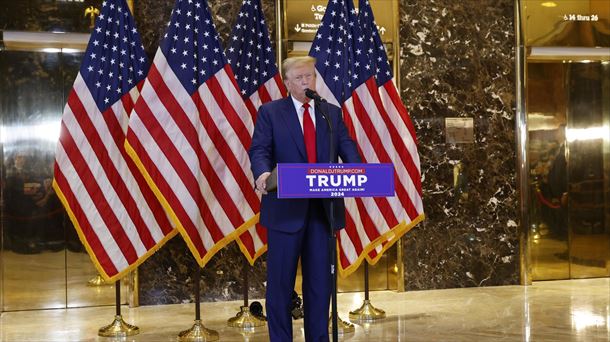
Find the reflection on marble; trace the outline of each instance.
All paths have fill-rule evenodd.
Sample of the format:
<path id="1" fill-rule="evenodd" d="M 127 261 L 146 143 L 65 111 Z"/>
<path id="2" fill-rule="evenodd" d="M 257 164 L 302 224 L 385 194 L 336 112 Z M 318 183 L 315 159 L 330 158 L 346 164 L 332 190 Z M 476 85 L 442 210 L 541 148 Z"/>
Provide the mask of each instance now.
<path id="1" fill-rule="evenodd" d="M 407 289 L 424 289 L 517 284 L 519 279 L 518 236 L 518 196 L 516 189 L 514 130 L 514 9 L 512 0 L 490 0 L 457 2 L 452 0 L 401 0 L 400 5 L 401 68 L 402 97 L 414 121 L 419 142 L 426 220 L 407 234 L 404 240 L 405 285 Z M 445 144 L 444 121 L 446 117 L 474 118 L 475 143 L 470 144 Z M 466 196 L 458 194 L 454 187 L 454 165 L 460 161 L 464 166 L 460 178 L 466 182 L 461 190 Z"/>
<path id="2" fill-rule="evenodd" d="M 371 293 L 371 301 L 377 307 L 386 310 L 387 318 L 374 324 L 356 325 L 355 333 L 344 336 L 341 340 L 378 342 L 411 341 L 562 341 L 585 342 L 610 340 L 610 278 L 600 279 L 541 282 L 528 287 L 510 286 L 421 291 L 398 293 L 387 291 Z M 0 341 L 108 341 L 109 339 L 96 336 L 98 328 L 109 323 L 114 316 L 114 308 L 109 307 L 49 310 L 3 313 L 0 319 Z M 124 319 L 140 328 L 141 334 L 120 341 L 175 341 L 178 332 L 192 327 L 194 312 L 192 303 L 177 305 L 149 306 L 122 309 Z M 233 316 L 241 302 L 202 303 L 202 316 L 205 327 L 218 331 L 222 341 L 268 341 L 267 327 L 261 327 L 244 337 L 237 329 L 226 326 L 227 319 Z M 338 305 L 340 316 L 347 318 L 347 312 L 359 306 L 363 299 L 361 293 L 339 294 Z M 293 321 L 294 341 L 304 341 L 302 320 Z"/>
<path id="3" fill-rule="evenodd" d="M 0 30 L 27 31 L 42 31 L 65 32 L 90 32 L 90 18 L 85 16 L 85 9 L 91 6 L 101 9 L 102 0 L 79 0 L 57 1 L 40 0 L 28 1 L 15 1 L 6 0 L 0 1 L 2 8 L 0 12 Z"/>
<path id="4" fill-rule="evenodd" d="M 58 309 L 91 306 L 107 305 L 112 306 L 115 302 L 115 291 L 114 284 L 108 284 L 101 286 L 88 286 L 88 281 L 97 275 L 96 271 L 89 256 L 82 247 L 77 252 L 75 247 L 68 247 L 71 249 L 63 249 L 55 251 L 46 251 L 33 254 L 17 253 L 10 251 L 3 251 L 1 255 L 2 260 L 3 296 L 4 303 L 1 309 L 6 311 L 42 309 Z M 127 301 L 128 285 L 127 281 L 122 281 L 121 295 L 123 304 Z"/>

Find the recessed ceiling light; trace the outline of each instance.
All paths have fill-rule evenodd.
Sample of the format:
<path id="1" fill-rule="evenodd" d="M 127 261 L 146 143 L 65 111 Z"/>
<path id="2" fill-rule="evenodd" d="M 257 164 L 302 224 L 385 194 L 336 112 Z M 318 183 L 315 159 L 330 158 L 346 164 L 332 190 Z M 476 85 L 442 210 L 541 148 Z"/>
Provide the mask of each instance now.
<path id="1" fill-rule="evenodd" d="M 547 1 L 540 4 L 543 5 L 541 6 L 552 8 L 552 7 L 556 7 L 558 5 L 555 2 L 551 1 Z"/>

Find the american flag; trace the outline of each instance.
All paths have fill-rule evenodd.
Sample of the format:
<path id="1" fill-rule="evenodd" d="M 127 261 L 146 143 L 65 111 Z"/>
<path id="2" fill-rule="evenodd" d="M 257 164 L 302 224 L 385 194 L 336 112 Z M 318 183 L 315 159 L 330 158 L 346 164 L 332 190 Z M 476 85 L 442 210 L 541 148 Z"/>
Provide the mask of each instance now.
<path id="1" fill-rule="evenodd" d="M 277 68 L 260 0 L 244 0 L 230 37 L 226 52 L 228 62 L 231 66 L 238 84 L 241 90 L 241 94 L 254 121 L 258 108 L 264 103 L 285 97 L 287 93 Z M 258 224 L 241 235 L 237 240 L 242 251 L 251 264 L 266 251 L 267 244 L 266 230 Z M 258 205 L 254 211 L 259 212 Z"/>
<path id="2" fill-rule="evenodd" d="M 167 215 L 124 149 L 124 139 L 130 112 L 139 94 L 139 89 L 148 69 L 144 50 L 125 0 L 104 1 L 78 74 L 63 113 L 59 142 L 57 146 L 54 180 L 53 184 L 84 244 L 100 274 L 109 282 L 118 279 L 142 262 L 165 242 L 176 234 Z"/>
<path id="3" fill-rule="evenodd" d="M 330 0 L 326 11 L 311 48 L 310 55 L 317 58 L 316 68 L 318 75 L 317 87 L 320 94 L 332 103 L 342 107 L 346 126 L 357 143 L 364 161 L 368 163 L 393 163 L 396 169 L 395 176 L 396 196 L 389 198 L 363 198 L 346 200 L 346 228 L 339 233 L 339 269 L 341 274 L 345 276 L 356 270 L 364 258 L 368 258 L 371 263 L 377 261 L 382 252 L 386 249 L 410 228 L 423 219 L 413 208 L 416 200 L 411 190 L 413 181 L 402 171 L 400 155 L 402 140 L 392 136 L 396 127 L 387 118 L 379 93 L 375 78 L 375 68 L 371 61 L 365 38 L 361 29 L 352 0 Z"/>
<path id="4" fill-rule="evenodd" d="M 393 154 L 391 156 L 398 175 L 402 176 L 401 182 L 407 191 L 398 194 L 400 200 L 408 215 L 405 226 L 390 239 L 383 244 L 384 251 L 400 238 L 403 234 L 425 218 L 423 207 L 420 164 L 419 156 L 417 150 L 417 141 L 415 129 L 393 81 L 393 75 L 382 40 L 377 27 L 369 0 L 360 0 L 358 16 L 368 54 L 375 73 L 375 78 L 381 100 L 381 103 L 376 103 L 388 134 L 394 148 Z M 375 263 L 382 254 L 372 251 L 367 257 L 371 263 Z"/>
<path id="5" fill-rule="evenodd" d="M 199 264 L 202 268 L 215 253 L 245 230 L 255 224 L 259 199 L 252 189 L 253 182 L 247 152 L 253 130 L 253 120 L 241 97 L 230 66 L 227 63 L 207 3 L 202 0 L 177 0 L 166 33 L 157 52 L 138 100 L 130 117 L 126 144 L 130 155 L 135 161 L 183 236 Z"/>

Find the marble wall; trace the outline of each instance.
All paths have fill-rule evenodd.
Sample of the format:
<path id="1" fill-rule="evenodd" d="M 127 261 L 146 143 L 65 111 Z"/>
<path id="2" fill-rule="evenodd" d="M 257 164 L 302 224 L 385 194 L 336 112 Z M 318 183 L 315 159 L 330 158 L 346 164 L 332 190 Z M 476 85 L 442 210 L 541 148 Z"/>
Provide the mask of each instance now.
<path id="1" fill-rule="evenodd" d="M 402 97 L 408 108 L 416 126 L 421 162 L 426 220 L 406 235 L 404 242 L 405 285 L 408 290 L 513 284 L 519 282 L 518 229 L 518 195 L 516 187 L 515 124 L 514 112 L 515 94 L 514 46 L 514 8 L 512 0 L 455 1 L 451 0 L 401 0 L 400 5 L 401 68 Z M 445 144 L 444 119 L 448 117 L 474 118 L 474 144 Z M 454 189 L 454 165 L 460 161 L 463 165 L 465 197 Z"/>
<path id="2" fill-rule="evenodd" d="M 514 130 L 514 51 L 513 0 L 456 1 L 452 0 L 400 0 L 401 78 L 402 96 L 416 125 L 422 168 L 426 220 L 407 234 L 403 240 L 406 288 L 410 290 L 515 284 L 519 281 L 518 233 Z M 192 274 L 196 264 L 182 239 L 178 236 L 139 267 L 140 301 L 141 305 L 193 302 Z M 88 22 L 82 18 L 83 8 L 102 1 L 86 1 L 69 4 L 56 1 L 0 1 L 9 11 L 0 12 L 0 28 L 13 30 L 48 31 L 60 27 L 65 31 L 87 32 Z M 236 245 L 232 243 L 216 255 L 202 271 L 201 292 L 203 301 L 218 301 L 242 298 L 242 268 L 244 259 Z M 175 0 L 136 0 L 134 10 L 137 24 L 147 53 L 152 58 L 166 27 Z M 474 118 L 474 143 L 457 145 L 445 143 L 445 117 Z M 222 39 L 226 41 L 242 1 L 210 0 L 209 4 Z M 250 298 L 264 297 L 264 256 L 250 271 Z M 271 36 L 275 37 L 275 0 L 262 0 Z M 460 192 L 454 191 L 454 165 L 460 161 L 463 167 Z"/>

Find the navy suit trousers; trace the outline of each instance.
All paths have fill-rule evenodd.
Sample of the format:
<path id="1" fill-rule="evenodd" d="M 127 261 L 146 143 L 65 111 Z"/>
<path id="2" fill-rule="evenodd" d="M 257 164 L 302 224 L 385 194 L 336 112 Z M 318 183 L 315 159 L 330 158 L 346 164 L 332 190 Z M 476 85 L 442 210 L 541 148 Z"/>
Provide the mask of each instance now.
<path id="1" fill-rule="evenodd" d="M 294 233 L 287 233 L 268 229 L 267 276 L 266 303 L 270 340 L 272 342 L 288 342 L 293 341 L 291 309 L 291 298 L 295 283 L 296 274 L 299 256 L 301 260 L 303 282 L 302 286 L 303 296 L 305 335 L 306 341 L 329 341 L 328 323 L 331 288 L 331 281 L 329 256 L 330 226 L 323 209 L 321 200 L 312 198 L 309 202 L 308 212 L 303 228 Z"/>

